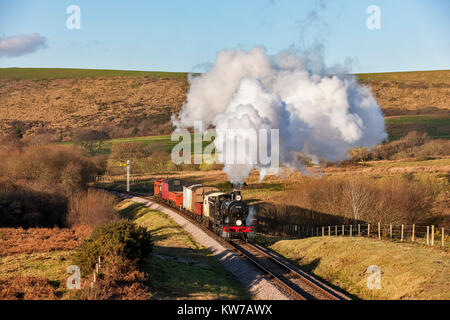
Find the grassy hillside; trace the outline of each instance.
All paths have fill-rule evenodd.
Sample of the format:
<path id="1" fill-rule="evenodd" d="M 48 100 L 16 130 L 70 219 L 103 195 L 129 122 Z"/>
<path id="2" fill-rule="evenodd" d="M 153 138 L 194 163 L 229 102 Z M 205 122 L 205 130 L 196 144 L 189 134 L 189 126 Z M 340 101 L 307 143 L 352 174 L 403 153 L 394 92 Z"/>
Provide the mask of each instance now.
<path id="1" fill-rule="evenodd" d="M 402 72 L 362 74 L 357 75 L 361 83 L 365 84 L 371 87 L 373 92 L 385 115 L 389 116 L 400 115 L 440 114 L 444 113 L 448 115 L 450 110 L 450 70 L 438 70 L 436 71 L 424 71 Z"/>
<path id="2" fill-rule="evenodd" d="M 73 78 L 104 77 L 130 76 L 134 77 L 138 76 L 159 77 L 180 77 L 182 78 L 187 76 L 186 72 L 143 71 L 125 70 L 93 69 L 58 68 L 0 68 L 0 79 L 50 79 Z M 416 82 L 439 83 L 443 83 L 450 84 L 450 70 L 434 70 L 432 71 L 420 71 L 398 72 L 376 73 L 363 73 L 355 74 L 361 81 L 370 80 L 407 82 L 412 81 Z"/>
<path id="3" fill-rule="evenodd" d="M 426 247 L 414 244 L 388 242 L 363 238 L 335 237 L 318 237 L 296 240 L 282 240 L 274 243 L 269 247 L 311 272 L 354 295 L 362 299 L 450 299 L 450 284 L 448 276 L 448 271 L 450 267 L 450 254 L 440 249 Z M 366 269 L 373 264 L 379 267 L 381 272 L 381 289 L 367 289 L 367 278 Z"/>
<path id="4" fill-rule="evenodd" d="M 27 79 L 16 80 L 6 79 L 0 79 L 0 132 L 10 132 L 18 127 L 26 135 L 33 135 L 44 132 L 50 133 L 63 140 L 69 140 L 73 129 L 85 127 L 104 127 L 108 129 L 113 137 L 139 135 L 166 134 L 172 132 L 170 120 L 171 115 L 179 111 L 185 98 L 188 86 L 186 77 L 155 77 L 137 76 L 117 77 L 49 79 L 42 80 Z"/>
<path id="5" fill-rule="evenodd" d="M 110 77 L 161 77 L 184 78 L 188 77 L 186 72 L 171 72 L 149 71 L 114 70 L 92 69 L 53 68 L 0 68 L 0 79 L 53 79 L 76 78 L 87 78 Z"/>
<path id="6" fill-rule="evenodd" d="M 450 70 L 433 70 L 431 71 L 420 71 L 398 72 L 376 73 L 364 73 L 356 74 L 359 79 L 364 81 L 369 80 L 385 81 L 408 82 L 440 83 L 446 84 L 450 84 Z"/>
<path id="7" fill-rule="evenodd" d="M 28 68 L 0 68 L 0 134 L 20 129 L 24 136 L 47 132 L 64 141 L 70 140 L 72 130 L 82 127 L 106 127 L 115 138 L 120 137 L 143 136 L 167 134 L 172 132 L 170 117 L 180 111 L 188 90 L 187 73 L 107 70 Z M 363 74 L 357 75 L 362 83 L 371 87 L 386 116 L 411 115 L 450 115 L 450 70 L 391 73 Z M 445 128 L 437 130 L 432 136 L 447 135 Z M 395 127 L 392 136 L 397 137 L 399 129 Z"/>

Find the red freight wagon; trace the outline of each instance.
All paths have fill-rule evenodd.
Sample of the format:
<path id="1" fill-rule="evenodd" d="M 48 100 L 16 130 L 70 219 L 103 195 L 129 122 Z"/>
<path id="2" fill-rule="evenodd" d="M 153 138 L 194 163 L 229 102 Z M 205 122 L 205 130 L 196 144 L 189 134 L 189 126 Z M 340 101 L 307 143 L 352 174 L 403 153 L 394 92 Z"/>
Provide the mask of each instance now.
<path id="1" fill-rule="evenodd" d="M 186 183 L 182 180 L 180 179 L 176 179 L 170 178 L 172 179 L 166 179 L 161 182 L 162 192 L 162 198 L 166 200 L 169 200 L 169 192 L 183 192 L 183 187 Z"/>
<path id="2" fill-rule="evenodd" d="M 183 202 L 183 193 L 181 192 L 169 192 L 169 200 L 176 208 L 180 208 L 182 206 Z"/>
<path id="3" fill-rule="evenodd" d="M 194 205 L 194 213 L 197 215 L 202 215 L 203 213 L 203 204 L 201 203 L 196 202 Z"/>
<path id="4" fill-rule="evenodd" d="M 161 193 L 161 182 L 165 179 L 163 178 L 161 179 L 159 179 L 154 182 L 154 193 L 155 197 L 156 195 L 160 195 Z"/>

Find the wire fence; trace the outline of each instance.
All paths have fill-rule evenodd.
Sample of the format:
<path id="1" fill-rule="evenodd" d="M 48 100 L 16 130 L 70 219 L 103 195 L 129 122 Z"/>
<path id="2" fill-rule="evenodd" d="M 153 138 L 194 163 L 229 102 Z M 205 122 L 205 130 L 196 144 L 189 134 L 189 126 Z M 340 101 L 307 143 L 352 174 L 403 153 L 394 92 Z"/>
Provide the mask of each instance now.
<path id="1" fill-rule="evenodd" d="M 391 240 L 396 241 L 405 241 L 421 243 L 432 246 L 440 246 L 444 248 L 450 248 L 450 233 L 442 227 L 431 225 L 404 224 L 400 225 L 390 224 L 364 224 L 342 225 L 325 226 L 315 227 L 292 224 L 277 224 L 275 227 L 272 223 L 269 228 L 262 220 L 258 222 L 258 229 L 264 232 L 275 228 L 277 232 L 299 237 L 336 236 L 356 236 Z M 116 180 L 110 176 L 97 176 L 94 182 L 111 183 L 126 183 L 126 180 Z M 130 185 L 136 185 L 144 183 L 154 184 L 137 177 L 130 177 Z"/>
<path id="2" fill-rule="evenodd" d="M 315 227 L 297 225 L 291 224 L 283 225 L 280 231 L 286 234 L 303 238 L 310 237 L 330 237 L 334 236 L 363 237 L 405 242 L 413 242 L 420 243 L 432 246 L 440 246 L 443 248 L 450 248 L 450 236 L 445 228 L 433 225 L 401 224 L 403 225 L 385 224 L 378 223 L 376 224 L 365 224 L 339 225 Z"/>

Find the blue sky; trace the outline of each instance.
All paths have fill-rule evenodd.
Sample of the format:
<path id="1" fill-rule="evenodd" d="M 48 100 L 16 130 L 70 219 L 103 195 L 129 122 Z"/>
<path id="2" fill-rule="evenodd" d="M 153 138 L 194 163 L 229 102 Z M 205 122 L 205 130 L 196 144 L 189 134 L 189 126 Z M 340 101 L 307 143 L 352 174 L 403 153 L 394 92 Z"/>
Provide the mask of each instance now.
<path id="1" fill-rule="evenodd" d="M 65 1 L 39 0 L 0 0 L 0 41 L 6 38 L 37 33 L 46 38 L 47 48 L 39 47 L 32 52 L 19 56 L 0 56 L 0 67 L 58 67 L 145 70 L 184 71 L 203 71 L 197 67 L 214 61 L 216 53 L 222 49 L 238 47 L 248 49 L 263 44 L 271 55 L 293 46 L 309 45 L 314 41 L 322 43 L 327 64 L 343 62 L 348 58 L 354 60 L 352 72 L 372 72 L 450 69 L 450 0 L 344 0 L 324 1 L 325 8 L 320 7 L 319 1 L 281 0 L 229 0 L 225 1 L 207 0 L 128 1 L 78 0 Z M 67 7 L 73 4 L 81 8 L 81 30 L 70 30 L 66 28 Z M 381 10 L 381 30 L 369 30 L 366 26 L 367 15 L 366 8 L 370 5 L 378 5 Z M 314 24 L 304 23 L 310 11 L 314 9 L 318 16 Z"/>

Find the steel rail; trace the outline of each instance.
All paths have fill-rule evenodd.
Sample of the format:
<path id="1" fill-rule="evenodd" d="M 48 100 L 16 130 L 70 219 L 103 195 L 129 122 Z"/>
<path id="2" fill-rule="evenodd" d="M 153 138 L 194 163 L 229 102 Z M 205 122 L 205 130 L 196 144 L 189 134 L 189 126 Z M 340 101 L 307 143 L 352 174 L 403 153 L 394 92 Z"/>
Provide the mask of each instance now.
<path id="1" fill-rule="evenodd" d="M 191 222 L 200 228 L 217 241 L 229 248 L 238 253 L 253 264 L 286 291 L 287 291 L 289 295 L 297 300 L 308 300 L 304 293 L 301 292 L 279 277 L 273 272 L 264 266 L 254 257 L 243 250 L 234 241 L 227 241 L 196 220 L 191 216 L 182 210 L 173 206 L 161 199 L 153 196 L 150 196 L 140 193 L 129 192 L 128 195 L 133 195 L 147 199 L 174 210 L 181 214 Z M 336 291 L 317 279 L 310 280 L 311 276 L 307 274 L 303 275 L 298 272 L 267 252 L 258 245 L 251 242 L 246 242 L 246 245 L 248 245 L 282 268 L 288 271 L 294 275 L 301 281 L 314 289 L 320 291 L 324 295 L 333 300 L 349 300 L 351 299 L 341 293 Z M 114 191 L 115 193 L 124 194 L 123 192 Z"/>
<path id="2" fill-rule="evenodd" d="M 310 275 L 300 270 L 296 270 L 276 257 L 267 250 L 259 245 L 252 242 L 248 242 L 247 245 L 251 247 L 281 267 L 295 276 L 310 287 L 318 291 L 332 300 L 351 300 L 350 298 L 343 294 L 335 290 L 319 280 L 314 278 Z"/>

